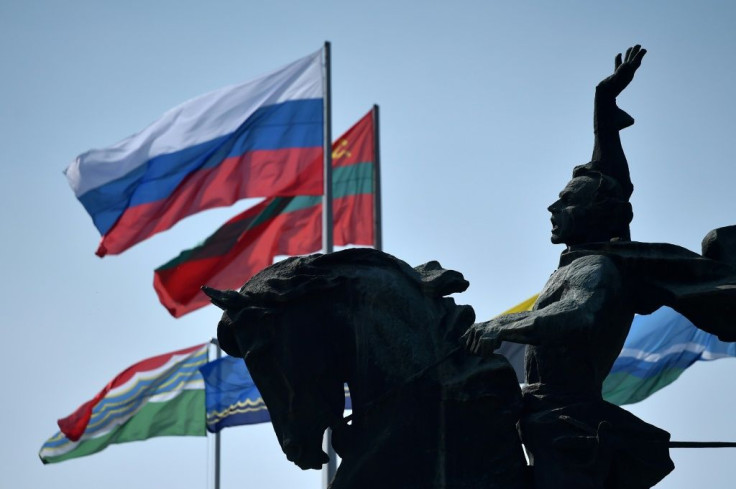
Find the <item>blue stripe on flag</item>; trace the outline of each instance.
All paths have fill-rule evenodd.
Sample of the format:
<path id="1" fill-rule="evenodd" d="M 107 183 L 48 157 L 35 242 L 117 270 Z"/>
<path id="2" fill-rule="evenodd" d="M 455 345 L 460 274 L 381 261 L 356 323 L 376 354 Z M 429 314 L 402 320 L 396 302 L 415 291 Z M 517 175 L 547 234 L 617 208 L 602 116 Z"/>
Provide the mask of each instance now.
<path id="1" fill-rule="evenodd" d="M 264 403 L 245 365 L 243 359 L 228 356 L 208 363 L 200 368 L 205 384 L 205 404 L 207 416 L 207 430 L 214 433 L 227 426 L 232 426 L 238 424 L 251 424 L 265 422 L 270 420 Z M 237 417 L 237 423 L 234 418 L 228 419 L 232 415 Z"/>
<path id="2" fill-rule="evenodd" d="M 639 377 L 650 377 L 656 375 L 669 368 L 685 368 L 698 360 L 707 360 L 736 355 L 736 343 L 726 343 L 718 340 L 716 336 L 696 328 L 687 318 L 668 307 L 663 307 L 649 315 L 635 317 L 622 351 L 612 368 L 611 373 L 626 372 Z"/>

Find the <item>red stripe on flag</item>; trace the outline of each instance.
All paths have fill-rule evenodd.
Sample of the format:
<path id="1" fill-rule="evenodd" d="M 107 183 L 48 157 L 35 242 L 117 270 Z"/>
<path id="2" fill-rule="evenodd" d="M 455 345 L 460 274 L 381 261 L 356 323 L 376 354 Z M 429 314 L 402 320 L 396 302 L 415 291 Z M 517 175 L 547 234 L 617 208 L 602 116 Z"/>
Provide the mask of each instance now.
<path id="1" fill-rule="evenodd" d="M 333 151 L 332 155 L 333 167 L 343 166 L 347 166 L 363 162 L 375 161 L 374 156 L 374 138 L 372 112 L 369 112 L 333 143 Z"/>
<path id="2" fill-rule="evenodd" d="M 323 183 L 321 148 L 292 148 L 280 150 L 249 152 L 242 156 L 226 159 L 218 166 L 194 173 L 182 182 L 169 198 L 128 208 L 113 227 L 102 239 L 96 254 L 101 257 L 110 254 L 119 254 L 134 245 L 157 233 L 168 229 L 181 219 L 203 210 L 232 204 L 240 199 L 248 197 L 302 195 L 321 195 Z"/>
<path id="3" fill-rule="evenodd" d="M 374 244 L 373 205 L 373 194 L 361 194 L 359 195 L 351 195 L 334 199 L 333 207 L 334 233 L 333 237 L 335 245 L 340 246 L 345 246 L 353 244 L 370 246 Z"/>
<path id="4" fill-rule="evenodd" d="M 315 206 L 278 215 L 255 228 L 247 230 L 230 250 L 221 256 L 183 262 L 174 267 L 156 270 L 154 274 L 154 286 L 160 301 L 175 318 L 209 304 L 211 300 L 199 289 L 204 285 L 220 289 L 239 289 L 248 279 L 273 262 L 274 257 L 278 255 L 293 255 L 311 253 L 319 250 L 321 246 L 321 206 Z M 243 217 L 250 210 L 231 220 Z"/>

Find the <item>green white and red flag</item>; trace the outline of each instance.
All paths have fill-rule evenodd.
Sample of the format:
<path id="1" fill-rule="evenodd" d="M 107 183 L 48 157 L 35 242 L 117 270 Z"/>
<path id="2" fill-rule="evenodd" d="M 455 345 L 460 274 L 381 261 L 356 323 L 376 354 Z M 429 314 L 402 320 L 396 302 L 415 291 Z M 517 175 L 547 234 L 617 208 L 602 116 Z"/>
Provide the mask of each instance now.
<path id="1" fill-rule="evenodd" d="M 210 304 L 209 298 L 200 291 L 202 285 L 223 289 L 238 289 L 255 274 L 272 263 L 275 257 L 281 255 L 300 255 L 320 251 L 322 244 L 322 196 L 269 197 L 229 220 L 200 245 L 184 251 L 177 257 L 154 271 L 154 286 L 160 301 L 175 318 Z M 374 171 L 375 165 L 373 112 L 370 112 L 333 143 L 333 201 L 334 245 L 374 245 Z"/>
<path id="2" fill-rule="evenodd" d="M 61 430 L 42 445 L 39 455 L 43 463 L 54 463 L 99 452 L 111 444 L 143 440 L 159 436 L 205 436 L 204 382 L 199 368 L 207 362 L 207 343 L 145 359 L 124 370 L 111 381 L 92 399 L 81 406 L 72 414 L 57 421 Z"/>

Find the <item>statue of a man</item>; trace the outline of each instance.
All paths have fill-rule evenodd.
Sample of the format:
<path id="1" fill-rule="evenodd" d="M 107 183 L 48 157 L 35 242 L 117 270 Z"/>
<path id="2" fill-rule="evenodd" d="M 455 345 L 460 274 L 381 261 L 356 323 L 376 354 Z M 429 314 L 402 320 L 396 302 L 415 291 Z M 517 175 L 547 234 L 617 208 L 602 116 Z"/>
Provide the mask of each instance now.
<path id="1" fill-rule="evenodd" d="M 635 314 L 649 314 L 664 304 L 677 309 L 700 327 L 728 341 L 735 341 L 736 269 L 673 245 L 630 242 L 629 224 L 633 216 L 629 201 L 633 188 L 618 131 L 633 124 L 633 118 L 616 106 L 616 97 L 628 86 L 647 51 L 637 45 L 616 57 L 614 73 L 597 85 L 594 108 L 595 145 L 591 162 L 574 168 L 573 177 L 549 209 L 552 215 L 552 242 L 568 245 L 561 256 L 560 265 L 544 287 L 532 311 L 503 316 L 473 326 L 466 334 L 466 346 L 473 352 L 488 356 L 504 341 L 527 344 L 523 416 L 518 426 L 533 467 L 535 489 L 650 488 L 675 468 L 668 453 L 669 434 L 602 400 L 601 386 L 622 348 Z M 716 314 L 728 314 L 728 324 Z"/>

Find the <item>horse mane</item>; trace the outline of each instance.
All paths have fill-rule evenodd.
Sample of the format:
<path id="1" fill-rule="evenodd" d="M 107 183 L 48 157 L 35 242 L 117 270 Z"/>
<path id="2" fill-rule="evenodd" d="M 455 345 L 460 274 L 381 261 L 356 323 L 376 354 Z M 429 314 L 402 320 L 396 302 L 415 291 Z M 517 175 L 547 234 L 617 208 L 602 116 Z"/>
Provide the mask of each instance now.
<path id="1" fill-rule="evenodd" d="M 372 267 L 397 270 L 419 287 L 427 297 L 437 298 L 466 290 L 469 284 L 459 272 L 443 269 L 438 262 L 432 261 L 414 268 L 403 261 L 387 253 L 369 248 L 352 248 L 328 254 L 316 254 L 300 257 L 291 257 L 268 267 L 257 274 L 239 290 L 245 297 L 258 298 L 259 303 L 272 304 L 282 304 L 302 297 L 308 293 L 328 291 L 341 285 L 343 279 L 358 267 Z"/>
<path id="2" fill-rule="evenodd" d="M 251 278 L 239 291 L 239 298 L 234 305 L 240 312 L 246 311 L 255 322 L 259 322 L 267 316 L 276 315 L 285 304 L 315 293 L 324 293 L 340 289 L 350 277 L 355 277 L 357 268 L 393 270 L 397 271 L 407 278 L 409 282 L 415 284 L 426 297 L 435 299 L 466 290 L 469 284 L 458 271 L 443 269 L 438 262 L 432 261 L 413 268 L 403 261 L 389 254 L 370 248 L 352 248 L 328 254 L 314 254 L 306 256 L 288 258 L 266 268 Z M 228 307 L 218 327 L 218 337 L 221 347 L 229 354 L 238 356 L 242 354 L 235 340 L 231 315 L 235 311 Z"/>

